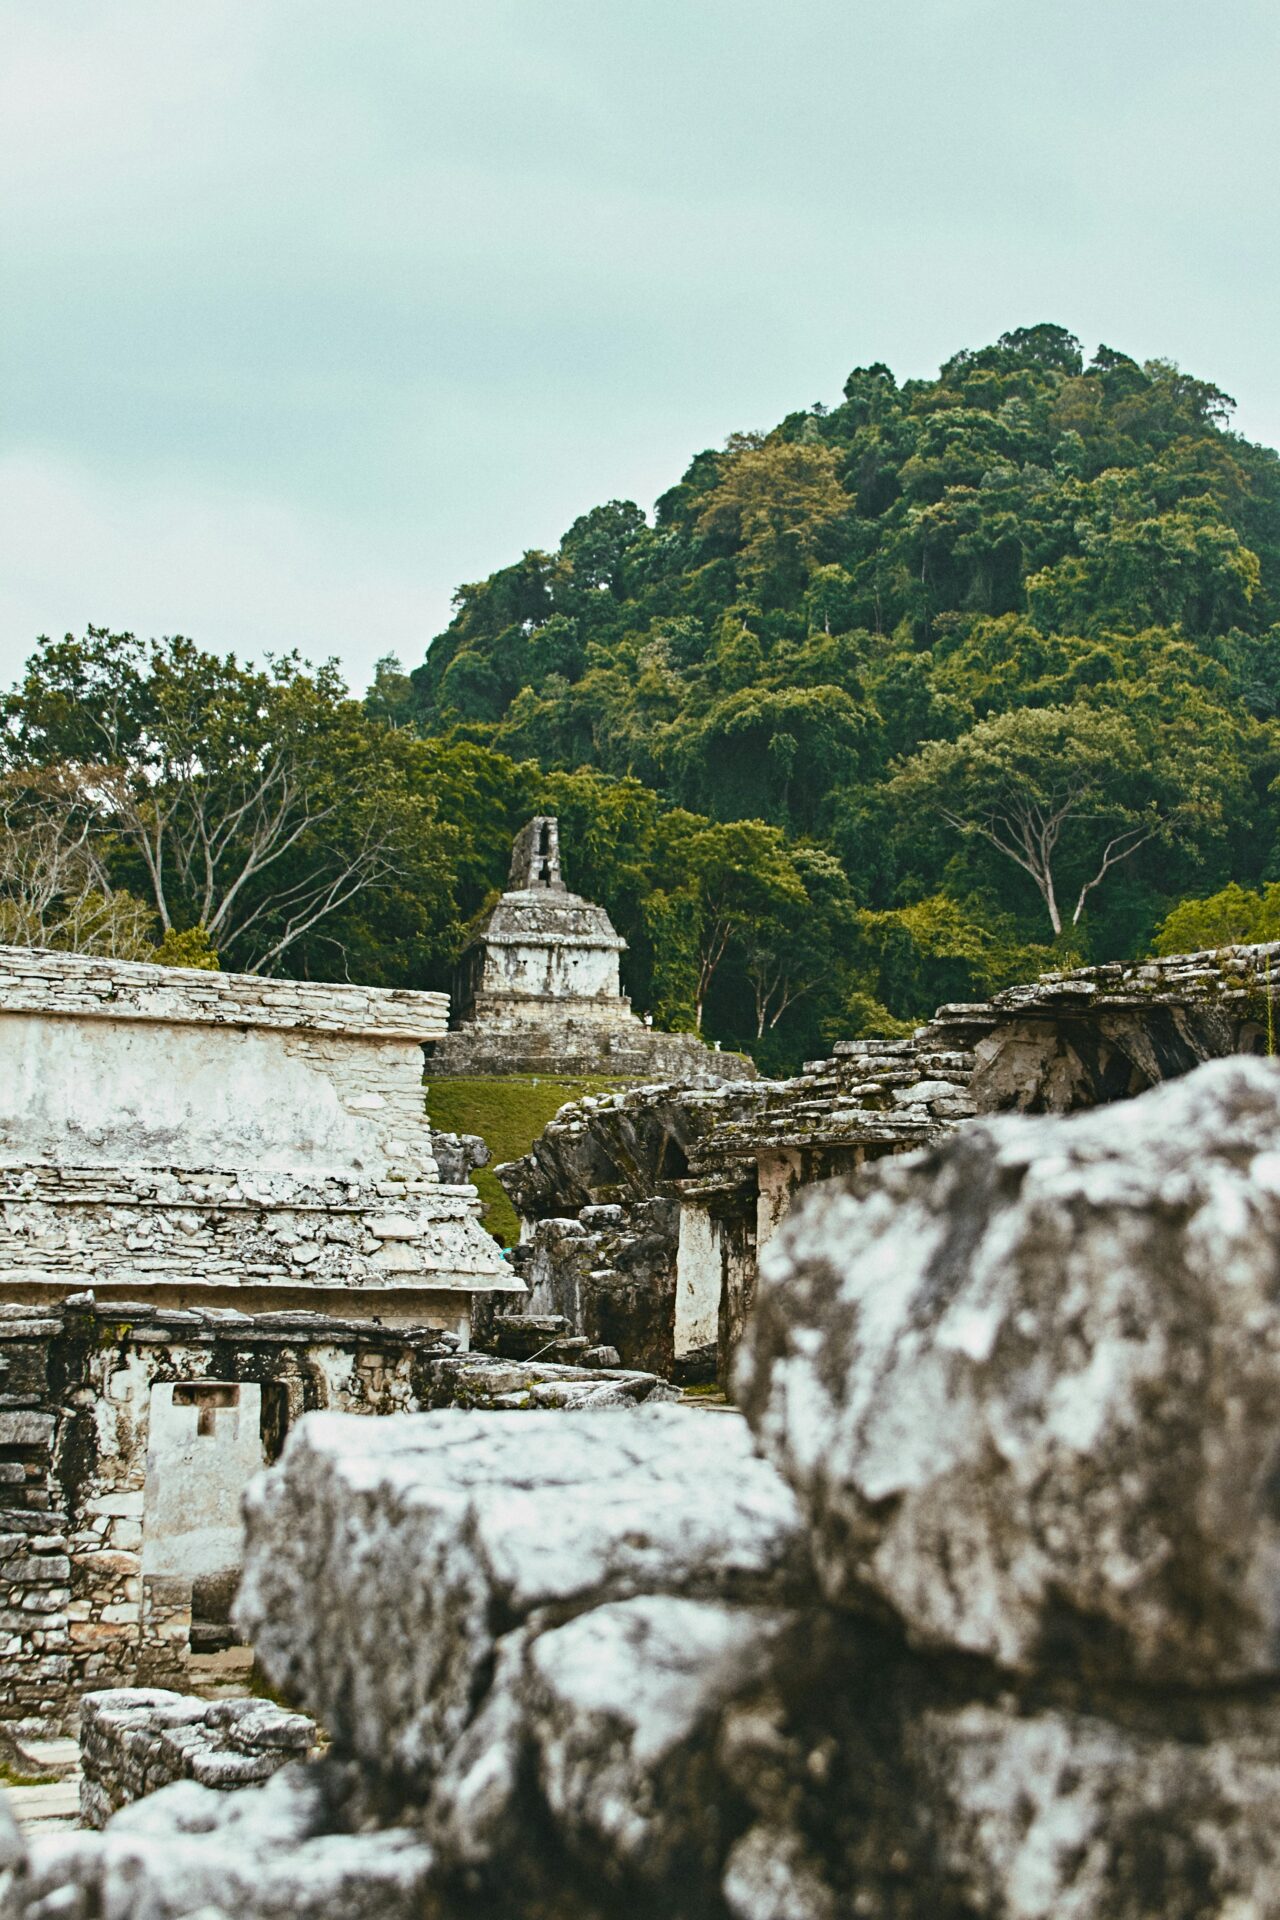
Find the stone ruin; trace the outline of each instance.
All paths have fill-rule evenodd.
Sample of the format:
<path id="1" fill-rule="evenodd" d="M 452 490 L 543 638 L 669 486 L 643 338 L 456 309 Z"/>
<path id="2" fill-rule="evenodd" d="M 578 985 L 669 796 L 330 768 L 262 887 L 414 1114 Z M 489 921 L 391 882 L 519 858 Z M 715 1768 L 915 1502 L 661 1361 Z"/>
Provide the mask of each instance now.
<path id="1" fill-rule="evenodd" d="M 503 1309 L 616 1351 L 625 1364 L 688 1380 L 726 1380 L 754 1293 L 759 1260 L 801 1190 L 939 1139 L 972 1116 L 995 1112 L 1062 1113 L 1126 1099 L 1213 1058 L 1264 1051 L 1272 1044 L 1271 969 L 1280 974 L 1280 945 L 1230 948 L 1134 965 L 1113 964 L 1046 976 L 982 1003 L 949 1005 L 905 1040 L 845 1042 L 794 1080 L 722 1086 L 647 1086 L 566 1105 L 522 1159 L 498 1171 L 523 1223 L 512 1267 L 528 1284 L 528 1296 L 484 1308 L 481 1338 L 512 1349 L 518 1324 Z"/>
<path id="2" fill-rule="evenodd" d="M 511 1418 L 455 1411 L 378 1421 L 310 1414 L 248 1493 L 246 1570 L 236 1614 L 272 1684 L 325 1728 L 329 1753 L 232 1794 L 183 1780 L 118 1813 L 101 1833 L 0 1840 L 2 1920 L 401 1920 L 1184 1920 L 1246 1920 L 1280 1912 L 1280 1074 L 1270 1060 L 1221 1059 L 1116 1109 L 1064 1116 L 1000 1115 L 805 1194 L 767 1248 L 736 1371 L 744 1418 L 676 1407 Z"/>
<path id="3" fill-rule="evenodd" d="M 467 1352 L 475 1300 L 524 1287 L 479 1224 L 477 1192 L 465 1179 L 468 1143 L 447 1141 L 442 1180 L 423 1100 L 423 1044 L 446 1031 L 445 996 L 273 980 L 0 948 L 0 1726 L 45 1733 L 68 1725 L 86 1688 L 189 1685 L 248 1662 L 228 1615 L 241 1564 L 240 1493 L 310 1408 L 377 1414 L 450 1405 L 583 1405 L 662 1393 L 658 1382 L 618 1370 L 513 1365 Z"/>
<path id="4" fill-rule="evenodd" d="M 627 943 L 617 935 L 604 908 L 567 890 L 561 874 L 558 820 L 538 815 L 516 836 L 508 887 L 460 959 L 453 990 L 453 1031 L 428 1047 L 429 1071 L 433 1078 L 519 1074 L 594 1075 L 644 1081 L 664 1079 L 727 1081 L 755 1078 L 754 1064 L 743 1055 L 712 1050 L 694 1035 L 657 1032 L 634 1015 L 620 986 L 620 957 Z"/>
<path id="5" fill-rule="evenodd" d="M 423 1045 L 446 1030 L 446 996 L 212 973 L 0 947 L 0 1255 L 6 1299 L 42 1306 L 91 1285 L 99 1302 L 139 1294 L 165 1305 L 322 1310 L 326 1296 L 373 1318 L 439 1326 L 466 1341 L 472 1295 L 496 1288 L 518 1289 L 479 1223 L 474 1189 L 440 1182 L 422 1093 Z"/>
<path id="6" fill-rule="evenodd" d="M 126 1689 L 91 1692 L 82 1702 L 79 1743 L 81 1762 L 79 1806 L 81 1825 L 100 1831 L 119 1810 L 177 1781 L 187 1779 L 222 1792 L 263 1783 L 290 1762 L 310 1756 L 319 1746 L 319 1730 L 313 1720 L 252 1696 L 208 1702 L 165 1689 Z"/>

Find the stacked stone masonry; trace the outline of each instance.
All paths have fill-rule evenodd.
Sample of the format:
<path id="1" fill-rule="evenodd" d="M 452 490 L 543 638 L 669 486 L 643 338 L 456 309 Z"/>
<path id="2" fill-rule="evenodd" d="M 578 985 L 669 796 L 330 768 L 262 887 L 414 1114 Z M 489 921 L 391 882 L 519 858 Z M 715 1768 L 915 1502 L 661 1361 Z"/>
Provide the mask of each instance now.
<path id="1" fill-rule="evenodd" d="M 1113 1113 L 994 1119 L 805 1197 L 770 1245 L 738 1371 L 746 1422 L 678 1407 L 514 1421 L 464 1414 L 377 1423 L 323 1416 L 304 1421 L 252 1492 L 242 1615 L 268 1677 L 327 1727 L 330 1755 L 232 1795 L 181 1782 L 124 1811 L 99 1835 L 0 1844 L 12 1920 L 98 1912 L 117 1920 L 277 1920 L 375 1914 L 387 1920 L 1156 1920 L 1255 1920 L 1280 1912 L 1280 1558 L 1280 1066 L 1248 1059 L 1216 1062 Z"/>
<path id="2" fill-rule="evenodd" d="M 0 1719 L 39 1731 L 66 1725 L 84 1688 L 176 1681 L 239 1658 L 227 1620 L 240 1554 L 239 1498 L 245 1483 L 277 1454 L 290 1424 L 311 1406 L 377 1413 L 436 1402 L 447 1390 L 430 1366 L 468 1346 L 474 1297 L 522 1287 L 480 1225 L 478 1196 L 466 1178 L 477 1144 L 446 1142 L 447 1181 L 441 1179 L 423 1094 L 423 1044 L 446 1032 L 445 996 L 273 980 L 0 947 L 0 1568 L 4 1569 Z"/>
<path id="3" fill-rule="evenodd" d="M 81 1761 L 80 1818 L 86 1829 L 101 1829 L 118 1810 L 184 1778 L 222 1792 L 263 1783 L 284 1765 L 309 1755 L 319 1742 L 315 1721 L 255 1698 L 211 1702 L 164 1689 L 125 1689 L 90 1693 L 82 1700 L 79 1739 Z"/>
<path id="4" fill-rule="evenodd" d="M 422 1091 L 422 1043 L 445 1030 L 444 996 L 304 984 L 0 948 L 0 1278 L 10 1299 L 25 1290 L 126 1287 L 273 1289 L 327 1285 L 455 1297 L 422 1303 L 441 1325 L 465 1323 L 469 1293 L 513 1284 L 478 1221 L 474 1189 L 440 1183 Z"/>
<path id="5" fill-rule="evenodd" d="M 82 1019 L 136 1020 L 173 1025 L 259 1027 L 382 1040 L 424 1041 L 447 1030 L 449 1005 L 447 994 L 296 981 L 154 965 L 35 949 L 0 947 L 0 977 L 5 1011 Z"/>
<path id="6" fill-rule="evenodd" d="M 446 1407 L 551 1408 L 629 1404 L 671 1392 L 652 1376 L 618 1369 L 507 1362 L 460 1351 L 451 1335 L 311 1312 L 257 1315 L 162 1308 L 147 1300 L 97 1303 L 86 1296 L 36 1315 L 26 1308 L 0 1306 L 0 1716 L 26 1733 L 56 1731 L 69 1724 L 84 1691 L 142 1684 L 187 1687 L 195 1676 L 214 1677 L 240 1644 L 229 1623 L 241 1552 L 240 1499 L 246 1481 L 277 1457 L 289 1431 L 307 1411 L 330 1408 L 371 1416 Z"/>
<path id="7" fill-rule="evenodd" d="M 725 1381 L 754 1293 L 760 1257 L 801 1190 L 942 1137 L 976 1115 L 998 1111 L 1065 1112 L 1123 1100 L 1212 1058 L 1266 1051 L 1269 997 L 1280 988 L 1280 945 L 1230 948 L 1129 966 L 1115 964 L 1047 976 L 982 1003 L 944 1006 L 928 1024 L 902 1040 L 845 1042 L 794 1080 L 723 1086 L 646 1086 L 564 1107 L 524 1159 L 498 1171 L 522 1219 L 523 1240 L 513 1263 L 531 1290 L 515 1311 L 563 1314 L 588 1341 L 608 1340 L 628 1364 Z"/>

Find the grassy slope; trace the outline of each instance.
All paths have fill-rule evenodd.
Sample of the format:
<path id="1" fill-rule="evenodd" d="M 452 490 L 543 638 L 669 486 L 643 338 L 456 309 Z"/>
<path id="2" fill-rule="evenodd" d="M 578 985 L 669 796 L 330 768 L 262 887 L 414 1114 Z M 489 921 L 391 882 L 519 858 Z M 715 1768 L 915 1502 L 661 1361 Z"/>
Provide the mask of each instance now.
<path id="1" fill-rule="evenodd" d="M 437 1130 L 481 1134 L 491 1150 L 491 1164 L 473 1175 L 484 1202 L 484 1225 L 504 1245 L 514 1245 L 519 1236 L 519 1223 L 513 1207 L 494 1176 L 492 1168 L 521 1156 L 564 1103 L 591 1094 L 609 1091 L 631 1082 L 606 1078 L 565 1078 L 515 1076 L 482 1078 L 442 1078 L 428 1085 L 427 1106 L 431 1124 Z"/>

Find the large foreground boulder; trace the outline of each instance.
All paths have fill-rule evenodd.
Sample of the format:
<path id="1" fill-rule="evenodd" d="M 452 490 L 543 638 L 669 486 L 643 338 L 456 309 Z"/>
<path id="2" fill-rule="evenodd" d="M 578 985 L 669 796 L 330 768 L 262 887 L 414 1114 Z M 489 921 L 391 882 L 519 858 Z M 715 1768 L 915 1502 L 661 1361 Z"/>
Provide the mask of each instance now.
<path id="1" fill-rule="evenodd" d="M 973 1124 L 938 1149 L 881 1167 L 855 1192 L 813 1194 L 765 1257 L 755 1321 L 738 1367 L 737 1390 L 765 1450 L 794 1486 L 809 1519 L 824 1593 L 837 1604 L 889 1606 L 917 1644 L 981 1655 L 1013 1670 L 1067 1667 L 1101 1678 L 1196 1687 L 1268 1679 L 1280 1672 L 1280 1064 L 1246 1059 L 1216 1063 L 1122 1107 L 1059 1120 L 1012 1117 Z"/>
<path id="2" fill-rule="evenodd" d="M 415 1806 L 379 1809 L 350 1765 L 288 1767 L 264 1787 L 223 1795 L 184 1781 L 124 1811 L 102 1834 L 34 1840 L 24 1920 L 210 1920 L 209 1907 L 238 1920 L 612 1920 L 1255 1920 L 1280 1913 L 1280 1725 L 1272 1702 L 1113 1702 L 1090 1709 L 1016 1693 L 980 1669 L 948 1668 L 910 1651 L 887 1630 L 840 1609 L 774 1609 L 662 1597 L 609 1603 L 539 1632 L 533 1624 L 505 1638 L 481 1712 Z"/>
<path id="3" fill-rule="evenodd" d="M 475 1712 L 500 1638 L 535 1616 L 563 1619 L 609 1600 L 660 1594 L 781 1603 L 810 1591 L 807 1543 L 794 1497 L 776 1471 L 755 1455 L 744 1423 L 674 1406 L 627 1411 L 503 1414 L 443 1412 L 376 1421 L 341 1415 L 309 1415 L 292 1435 L 278 1469 L 256 1481 L 246 1498 L 247 1558 L 236 1616 L 270 1681 L 319 1717 L 336 1746 L 392 1780 L 424 1780 L 439 1766 Z"/>

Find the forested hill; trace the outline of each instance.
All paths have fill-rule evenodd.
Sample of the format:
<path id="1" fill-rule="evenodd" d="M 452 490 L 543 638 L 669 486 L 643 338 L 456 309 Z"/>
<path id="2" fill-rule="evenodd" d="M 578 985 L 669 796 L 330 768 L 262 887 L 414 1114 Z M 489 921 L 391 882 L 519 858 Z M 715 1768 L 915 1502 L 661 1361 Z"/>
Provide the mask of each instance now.
<path id="1" fill-rule="evenodd" d="M 577 519 L 554 554 L 535 552 L 459 593 L 455 620 L 411 675 L 388 656 L 361 703 L 336 672 L 287 655 L 250 665 L 179 635 L 148 639 L 103 628 L 39 641 L 0 722 L 0 940 L 380 984 L 444 987 L 471 923 L 505 881 L 512 833 L 536 810 L 559 813 L 568 883 L 606 905 L 628 944 L 623 976 L 638 1010 L 751 1050 L 770 1071 L 1061 963 L 1280 934 L 1280 460 L 1231 432 L 1229 398 L 1173 366 L 1101 348 L 1087 366 L 1069 333 L 1040 325 L 950 360 L 936 380 L 899 383 L 879 364 L 852 373 L 842 398 L 697 456 L 652 514 L 614 501 Z"/>
<path id="2" fill-rule="evenodd" d="M 717 822 L 761 821 L 779 830 L 813 910 L 783 886 L 738 916 L 769 925 L 769 952 L 794 928 L 822 947 L 818 928 L 856 909 L 861 944 L 895 945 L 918 981 L 879 977 L 877 990 L 907 1012 L 906 999 L 1051 959 L 1032 945 L 1098 957 L 1142 951 L 1177 900 L 1274 876 L 1280 673 L 1280 462 L 1229 429 L 1233 402 L 1210 382 L 1102 346 L 1087 365 L 1075 337 L 1044 324 L 954 356 L 935 379 L 898 382 L 884 364 L 855 370 L 838 405 L 819 405 L 697 456 L 648 518 L 634 503 L 613 501 L 577 519 L 554 553 L 534 552 L 458 594 L 456 617 L 406 684 L 388 670 L 373 693 L 435 737 L 476 743 L 549 771 L 587 768 L 640 782 L 667 806 Z M 750 939 L 738 934 L 719 989 L 734 1038 L 750 1026 Z M 677 893 L 690 825 L 678 814 L 660 876 Z M 894 926 L 872 926 L 867 912 L 898 914 Z"/>

